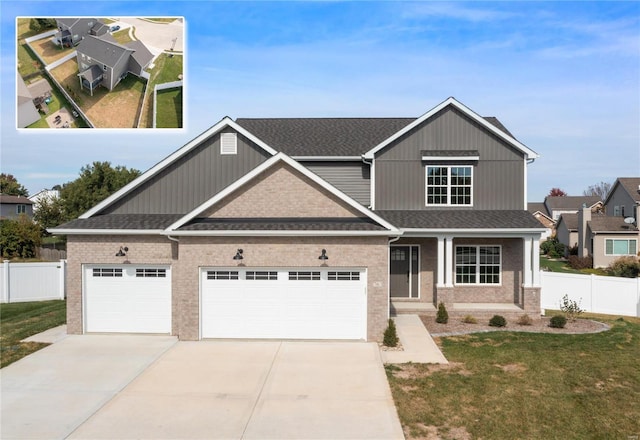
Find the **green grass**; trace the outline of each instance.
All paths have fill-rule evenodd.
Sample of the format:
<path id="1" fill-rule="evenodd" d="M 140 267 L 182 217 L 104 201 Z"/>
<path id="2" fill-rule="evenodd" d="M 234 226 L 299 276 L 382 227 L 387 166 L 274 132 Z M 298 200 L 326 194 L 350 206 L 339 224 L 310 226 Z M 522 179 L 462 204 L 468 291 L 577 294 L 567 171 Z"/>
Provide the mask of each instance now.
<path id="1" fill-rule="evenodd" d="M 18 44 L 17 48 L 18 68 L 18 72 L 22 77 L 39 72 L 42 68 L 42 64 L 29 48 L 26 43 Z"/>
<path id="2" fill-rule="evenodd" d="M 532 439 L 624 439 L 640 434 L 640 370 L 640 319 L 626 317 L 622 320 L 608 320 L 612 330 L 594 334 L 574 335 L 497 332 L 442 338 L 438 341 L 450 365 L 405 364 L 385 367 L 400 418 L 408 438 L 428 437 L 427 433 L 437 433 L 439 438 Z"/>
<path id="3" fill-rule="evenodd" d="M 540 268 L 544 270 L 545 269 L 551 272 L 563 273 L 578 274 L 587 275 L 591 274 L 603 276 L 610 276 L 612 275 L 605 270 L 600 268 L 578 270 L 571 268 L 568 264 L 566 260 L 551 260 L 545 256 L 540 256 Z"/>
<path id="4" fill-rule="evenodd" d="M 156 106 L 157 110 L 156 123 L 156 128 L 175 128 L 182 127 L 183 119 L 182 107 L 183 99 L 183 88 L 159 91 L 157 94 L 157 101 Z"/>
<path id="5" fill-rule="evenodd" d="M 112 34 L 113 38 L 115 39 L 117 43 L 125 45 L 125 44 L 130 42 L 133 41 L 129 34 L 129 30 L 128 28 L 126 29 L 122 29 L 113 33 Z"/>
<path id="6" fill-rule="evenodd" d="M 46 117 L 50 115 L 64 107 L 71 112 L 72 106 L 66 98 L 59 90 L 52 81 L 47 78 L 47 80 L 52 87 L 52 95 L 53 99 L 47 105 L 49 109 L 49 112 L 46 116 L 40 113 L 41 119 L 26 127 L 29 128 L 50 128 L 46 121 Z M 77 118 L 72 121 L 71 128 L 86 128 L 87 126 L 85 122 L 82 118 Z M 42 76 L 38 76 L 29 81 L 34 82 L 42 78 Z"/>
<path id="7" fill-rule="evenodd" d="M 155 85 L 179 80 L 179 75 L 183 74 L 183 56 L 175 55 L 171 57 L 167 54 L 162 53 L 155 61 L 153 69 L 149 70 L 150 78 L 147 88 L 147 96 L 145 106 L 141 123 L 141 127 L 145 127 L 149 128 L 153 126 L 153 114 L 152 110 L 153 92 Z M 183 96 L 180 92 L 181 102 L 172 104 L 166 115 L 164 114 L 158 114 L 156 122 L 158 127 L 171 128 L 177 128 L 182 127 L 182 114 Z M 174 125 L 179 123 L 181 125 Z"/>
<path id="8" fill-rule="evenodd" d="M 66 301 L 62 300 L 30 302 L 19 303 L 0 304 L 0 368 L 4 367 L 48 345 L 47 343 L 21 342 L 21 340 L 46 330 L 66 323 Z"/>

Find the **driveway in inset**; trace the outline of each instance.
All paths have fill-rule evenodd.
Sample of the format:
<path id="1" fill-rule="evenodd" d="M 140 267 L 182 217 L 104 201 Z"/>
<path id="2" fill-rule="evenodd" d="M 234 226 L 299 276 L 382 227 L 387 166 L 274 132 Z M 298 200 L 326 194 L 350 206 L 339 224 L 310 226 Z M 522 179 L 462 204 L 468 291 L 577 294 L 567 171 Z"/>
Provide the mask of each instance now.
<path id="1" fill-rule="evenodd" d="M 73 439 L 151 438 L 298 439 L 391 439 L 404 438 L 376 344 L 356 342 L 240 341 L 177 342 L 130 383 L 69 435 Z"/>

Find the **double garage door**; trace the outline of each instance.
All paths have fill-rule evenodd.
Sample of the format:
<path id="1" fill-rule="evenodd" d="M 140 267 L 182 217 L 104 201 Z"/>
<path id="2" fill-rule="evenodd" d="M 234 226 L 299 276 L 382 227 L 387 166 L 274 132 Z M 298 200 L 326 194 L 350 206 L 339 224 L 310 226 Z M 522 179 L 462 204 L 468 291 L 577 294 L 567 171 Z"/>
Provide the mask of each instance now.
<path id="1" fill-rule="evenodd" d="M 277 268 L 249 269 L 203 268 L 201 272 L 201 337 L 206 338 L 264 338 L 287 339 L 366 339 L 367 296 L 366 291 L 366 271 L 359 269 L 350 270 L 310 269 L 306 270 Z"/>
<path id="2" fill-rule="evenodd" d="M 86 332 L 160 333 L 166 334 L 171 332 L 171 266 L 147 266 L 125 265 L 120 266 L 88 265 L 83 268 L 84 302 L 84 319 Z"/>

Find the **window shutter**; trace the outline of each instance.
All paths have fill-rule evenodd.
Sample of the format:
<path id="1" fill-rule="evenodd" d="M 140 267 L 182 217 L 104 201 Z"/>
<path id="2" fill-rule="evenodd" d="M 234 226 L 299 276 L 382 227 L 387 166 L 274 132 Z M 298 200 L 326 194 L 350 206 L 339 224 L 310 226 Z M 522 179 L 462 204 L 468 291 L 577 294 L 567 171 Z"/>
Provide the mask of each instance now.
<path id="1" fill-rule="evenodd" d="M 222 133 L 220 143 L 220 155 L 233 155 L 237 154 L 237 137 L 236 133 Z"/>

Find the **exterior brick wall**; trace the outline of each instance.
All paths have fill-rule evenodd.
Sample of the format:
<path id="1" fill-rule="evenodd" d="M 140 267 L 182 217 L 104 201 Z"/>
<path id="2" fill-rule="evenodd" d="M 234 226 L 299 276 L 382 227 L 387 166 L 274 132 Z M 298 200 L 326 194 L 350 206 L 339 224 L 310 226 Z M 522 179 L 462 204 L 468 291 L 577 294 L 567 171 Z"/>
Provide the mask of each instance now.
<path id="1" fill-rule="evenodd" d="M 367 317 L 367 339 L 373 341 L 381 340 L 389 316 L 388 297 L 388 254 L 386 237 L 180 237 L 180 257 L 177 263 L 177 276 L 181 281 L 174 293 L 177 298 L 178 310 L 177 319 L 179 327 L 178 333 L 181 340 L 197 340 L 199 336 L 200 303 L 199 286 L 200 267 L 235 267 L 238 263 L 232 259 L 239 247 L 244 250 L 242 264 L 246 267 L 320 267 L 319 255 L 322 249 L 326 249 L 329 257 L 327 263 L 329 267 L 367 268 Z"/>
<path id="2" fill-rule="evenodd" d="M 208 217 L 233 218 L 289 217 L 293 218 L 314 217 L 354 217 L 363 215 L 346 205 L 327 191 L 321 188 L 306 177 L 284 164 L 275 165 L 245 186 L 229 196 L 219 204 L 211 208 L 204 216 Z"/>

